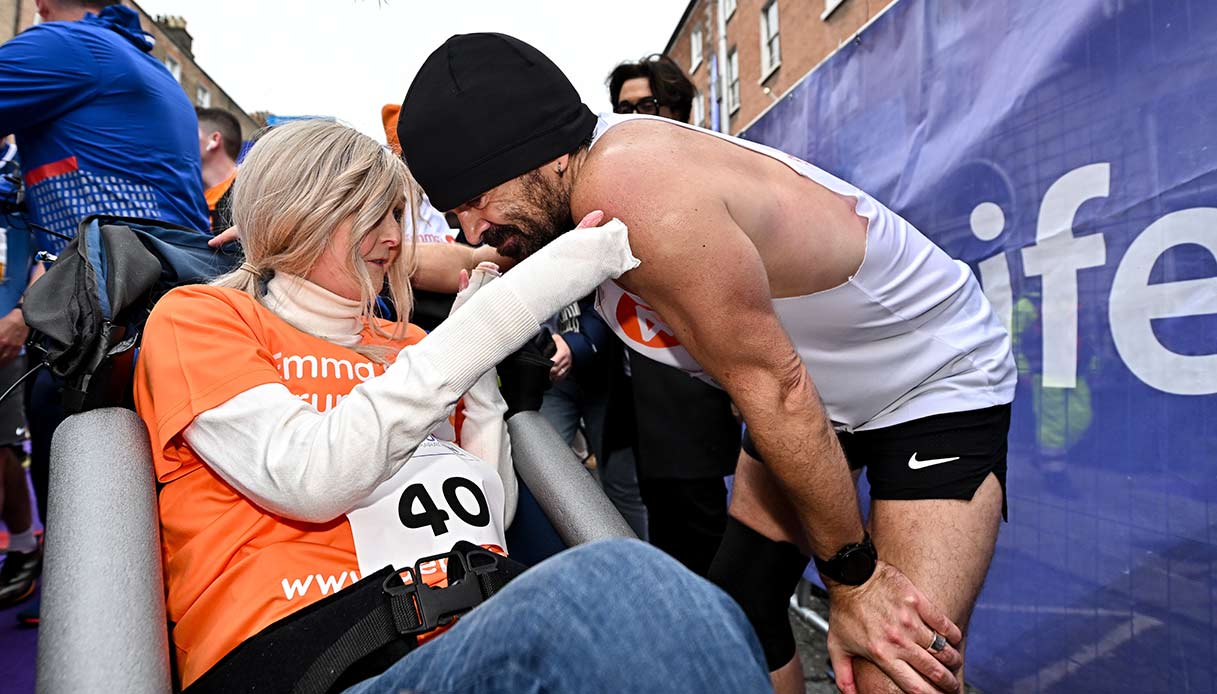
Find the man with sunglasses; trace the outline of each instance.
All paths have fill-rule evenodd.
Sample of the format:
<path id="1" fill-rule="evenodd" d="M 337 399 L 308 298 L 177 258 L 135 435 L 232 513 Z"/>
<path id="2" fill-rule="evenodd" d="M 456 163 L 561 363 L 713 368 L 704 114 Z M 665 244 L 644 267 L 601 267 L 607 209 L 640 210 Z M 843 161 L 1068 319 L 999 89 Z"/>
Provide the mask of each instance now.
<path id="1" fill-rule="evenodd" d="M 454 210 L 470 240 L 483 239 L 506 256 L 527 257 L 573 226 L 571 220 L 598 209 L 628 225 L 630 246 L 641 265 L 599 288 L 596 308 L 633 350 L 713 379 L 731 395 L 747 424 L 726 534 L 709 576 L 740 603 L 760 637 L 777 691 L 801 691 L 802 679 L 786 614 L 788 598 L 811 557 L 829 589 L 832 609 L 828 645 L 839 688 L 846 692 L 962 692 L 963 632 L 987 571 L 1004 511 L 1006 439 L 1016 376 L 1009 340 L 969 269 L 866 193 L 801 160 L 772 149 L 663 118 L 591 114 L 563 73 L 537 49 L 501 33 L 453 36 L 424 62 L 407 93 L 397 131 L 410 168 L 437 208 Z M 868 526 L 862 521 L 849 464 L 867 468 L 872 500 Z"/>
<path id="2" fill-rule="evenodd" d="M 666 55 L 652 54 L 635 63 L 629 62 L 618 65 L 610 74 L 607 83 L 614 112 L 618 114 L 634 114 L 653 115 L 685 122 L 689 120 L 695 89 L 679 65 Z"/>

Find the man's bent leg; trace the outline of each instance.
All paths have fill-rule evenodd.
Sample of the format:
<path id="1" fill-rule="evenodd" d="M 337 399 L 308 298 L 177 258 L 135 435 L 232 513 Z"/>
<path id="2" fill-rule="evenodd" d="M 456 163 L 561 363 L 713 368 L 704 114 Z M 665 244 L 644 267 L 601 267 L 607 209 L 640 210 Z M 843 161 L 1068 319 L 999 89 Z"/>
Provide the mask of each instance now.
<path id="1" fill-rule="evenodd" d="M 500 692 L 689 692 L 767 692 L 769 687 L 761 651 L 742 612 L 729 597 L 658 550 L 636 540 L 607 540 L 570 549 L 523 573 L 495 597 L 458 621 L 451 630 L 417 649 L 381 675 L 347 690 L 353 694 L 377 694 L 409 690 L 496 694 Z"/>
<path id="2" fill-rule="evenodd" d="M 810 560 L 802 536 L 797 514 L 771 474 L 761 462 L 742 450 L 734 481 L 727 528 L 722 545 L 710 568 L 708 578 L 726 591 L 741 605 L 761 640 L 774 689 L 779 694 L 802 692 L 804 687 L 802 667 L 794 646 L 794 638 L 787 616 L 788 600 Z"/>
<path id="3" fill-rule="evenodd" d="M 877 500 L 873 502 L 870 524 L 872 537 L 880 557 L 900 570 L 919 588 L 926 597 L 944 611 L 966 635 L 970 614 L 984 581 L 994 550 L 1002 515 L 1002 489 L 996 477 L 990 473 L 969 501 L 948 499 L 908 500 Z M 866 661 L 854 659 L 854 672 L 859 692 L 865 694 L 901 691 L 878 668 Z M 927 631 L 924 646 L 930 645 L 933 636 Z M 961 643 L 958 650 L 963 654 L 965 645 Z M 957 673 L 962 683 L 962 671 Z"/>

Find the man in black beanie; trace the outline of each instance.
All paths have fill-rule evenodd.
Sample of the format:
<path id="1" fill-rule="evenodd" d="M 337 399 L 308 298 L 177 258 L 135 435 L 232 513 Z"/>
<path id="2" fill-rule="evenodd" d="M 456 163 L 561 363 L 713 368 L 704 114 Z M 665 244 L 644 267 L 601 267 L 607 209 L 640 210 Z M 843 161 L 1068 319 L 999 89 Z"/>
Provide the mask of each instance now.
<path id="1" fill-rule="evenodd" d="M 859 189 L 785 153 L 673 121 L 643 116 L 592 115 L 562 72 L 537 49 L 507 35 L 477 34 L 452 37 L 428 57 L 408 90 L 397 129 L 409 168 L 437 207 L 455 212 L 471 242 L 483 240 L 508 257 L 525 257 L 574 226 L 571 221 L 597 209 L 626 223 L 631 251 L 642 263 L 598 291 L 597 308 L 623 341 L 641 354 L 710 378 L 730 393 L 747 423 L 726 533 L 709 575 L 740 604 L 760 636 L 777 691 L 802 691 L 802 679 L 786 614 L 787 601 L 810 558 L 826 582 L 832 606 L 828 650 L 842 691 L 961 691 L 965 628 L 991 559 L 1004 510 L 1007 431 L 1016 375 L 1007 337 L 967 266 L 956 262 L 909 224 Z M 867 469 L 872 502 L 868 535 L 851 477 L 851 467 Z"/>

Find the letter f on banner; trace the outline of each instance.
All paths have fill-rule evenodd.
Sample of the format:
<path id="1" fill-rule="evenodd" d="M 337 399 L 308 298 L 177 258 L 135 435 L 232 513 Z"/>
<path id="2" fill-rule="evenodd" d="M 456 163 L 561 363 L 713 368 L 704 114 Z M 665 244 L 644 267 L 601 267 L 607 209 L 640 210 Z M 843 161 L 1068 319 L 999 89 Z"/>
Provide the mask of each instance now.
<path id="1" fill-rule="evenodd" d="M 1042 276 L 1043 387 L 1074 388 L 1076 384 L 1078 296 L 1077 270 L 1104 265 L 1106 258 L 1105 240 L 1099 232 L 1078 238 L 1073 235 L 1073 222 L 1078 210 L 1085 201 L 1109 196 L 1110 164 L 1105 162 L 1079 168 L 1067 173 L 1055 182 L 1045 194 L 1039 213 L 1035 245 L 1023 249 L 1022 256 L 1025 274 L 1029 276 Z"/>

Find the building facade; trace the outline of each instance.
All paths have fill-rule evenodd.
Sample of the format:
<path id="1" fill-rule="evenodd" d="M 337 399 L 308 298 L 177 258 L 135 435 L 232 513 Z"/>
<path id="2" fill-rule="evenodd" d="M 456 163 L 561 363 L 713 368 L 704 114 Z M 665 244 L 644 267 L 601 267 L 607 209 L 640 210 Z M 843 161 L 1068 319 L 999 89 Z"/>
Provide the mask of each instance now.
<path id="1" fill-rule="evenodd" d="M 134 0 L 124 0 L 124 4 L 139 12 L 144 29 L 155 37 L 156 43 L 152 53 L 176 78 L 192 103 L 200 107 L 222 108 L 232 113 L 241 124 L 243 140 L 249 140 L 265 125 L 249 115 L 195 61 L 192 52 L 192 38 L 187 29 L 185 20 L 180 17 L 151 17 Z M 0 44 L 38 22 L 34 0 L 0 0 Z"/>
<path id="2" fill-rule="evenodd" d="M 802 78 L 886 8 L 894 0 L 691 0 L 664 50 L 685 69 L 698 90 L 690 120 L 695 124 L 735 134 L 749 125 Z"/>

